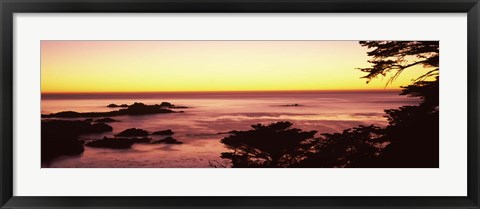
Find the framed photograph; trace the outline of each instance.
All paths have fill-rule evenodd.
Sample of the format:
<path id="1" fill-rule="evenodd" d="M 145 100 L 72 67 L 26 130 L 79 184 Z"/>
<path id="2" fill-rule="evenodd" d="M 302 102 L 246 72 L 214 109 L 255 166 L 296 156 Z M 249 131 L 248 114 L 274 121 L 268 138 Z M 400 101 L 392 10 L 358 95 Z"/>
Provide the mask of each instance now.
<path id="1" fill-rule="evenodd" d="M 479 208 L 478 115 L 479 73 L 479 0 L 454 1 L 450 0 L 386 1 L 355 0 L 323 1 L 260 0 L 256 1 L 169 0 L 133 1 L 128 0 L 58 1 L 54 0 L 24 1 L 1 0 L 1 130 L 0 198 L 1 208 L 331 208 Z"/>

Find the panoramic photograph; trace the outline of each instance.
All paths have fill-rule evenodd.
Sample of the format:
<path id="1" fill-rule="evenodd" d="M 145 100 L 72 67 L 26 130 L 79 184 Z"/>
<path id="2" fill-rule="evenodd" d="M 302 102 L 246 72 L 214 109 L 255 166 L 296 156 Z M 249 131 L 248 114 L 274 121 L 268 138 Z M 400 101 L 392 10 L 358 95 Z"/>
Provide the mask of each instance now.
<path id="1" fill-rule="evenodd" d="M 41 168 L 439 168 L 439 41 L 325 41 L 319 40 L 295 41 L 110 41 L 75 41 L 43 40 L 41 47 Z"/>

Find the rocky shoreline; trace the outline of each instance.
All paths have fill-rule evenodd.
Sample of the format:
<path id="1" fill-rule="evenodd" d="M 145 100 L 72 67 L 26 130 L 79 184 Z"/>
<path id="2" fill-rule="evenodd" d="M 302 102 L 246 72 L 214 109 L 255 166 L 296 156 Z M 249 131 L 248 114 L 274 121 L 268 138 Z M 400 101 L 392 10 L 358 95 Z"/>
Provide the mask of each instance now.
<path id="1" fill-rule="evenodd" d="M 88 118 L 101 117 L 110 117 L 126 115 L 142 115 L 155 114 L 176 113 L 180 113 L 184 111 L 174 111 L 169 108 L 189 108 L 184 106 L 176 106 L 170 103 L 164 104 L 166 102 L 162 102 L 162 104 L 148 105 L 143 104 L 145 103 L 135 103 L 123 109 L 116 110 L 107 112 L 85 112 L 65 111 L 49 114 L 42 114 L 41 117 L 44 118 L 75 118 L 84 117 Z"/>
<path id="2" fill-rule="evenodd" d="M 134 128 L 130 128 L 117 133 L 113 138 L 104 136 L 102 139 L 88 139 L 86 143 L 82 140 L 80 140 L 80 136 L 91 134 L 97 134 L 113 132 L 113 128 L 106 123 L 122 122 L 110 117 L 124 115 L 143 115 L 152 114 L 179 113 L 168 108 L 188 108 L 183 106 L 176 106 L 167 102 L 163 102 L 160 104 L 150 105 L 146 105 L 142 103 L 135 103 L 127 107 L 120 105 L 123 109 L 107 112 L 98 112 L 82 113 L 71 111 L 58 112 L 46 115 L 42 115 L 41 130 L 41 162 L 47 164 L 56 158 L 63 156 L 74 156 L 82 154 L 85 150 L 84 146 L 99 148 L 124 149 L 129 149 L 134 143 L 153 144 L 180 144 L 184 143 L 171 137 L 174 133 L 171 129 L 161 130 L 150 132 L 142 129 Z M 154 141 L 148 135 L 167 136 L 166 138 Z M 62 118 L 88 118 L 83 120 L 66 120 Z M 96 117 L 104 117 L 97 119 L 91 119 Z M 107 106 L 113 106 L 112 104 Z"/>

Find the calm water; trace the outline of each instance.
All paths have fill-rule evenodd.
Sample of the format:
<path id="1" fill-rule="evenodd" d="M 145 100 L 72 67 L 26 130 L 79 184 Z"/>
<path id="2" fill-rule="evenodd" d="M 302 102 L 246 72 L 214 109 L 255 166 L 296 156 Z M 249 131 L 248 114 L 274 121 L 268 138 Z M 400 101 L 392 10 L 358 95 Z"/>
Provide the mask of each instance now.
<path id="1" fill-rule="evenodd" d="M 219 141 L 227 135 L 218 133 L 234 130 L 248 130 L 252 124 L 282 121 L 292 121 L 295 127 L 305 130 L 316 130 L 320 133 L 331 133 L 355 126 L 375 124 L 381 126 L 387 125 L 383 110 L 410 104 L 417 104 L 419 100 L 398 95 L 399 92 L 304 92 L 208 93 L 176 93 L 104 94 L 42 95 L 42 114 L 69 110 L 81 112 L 97 112 L 114 110 L 106 107 L 109 103 L 122 104 L 131 104 L 135 102 L 142 102 L 146 104 L 158 104 L 164 101 L 178 105 L 191 107 L 187 109 L 178 109 L 186 112 L 175 114 L 162 114 L 139 116 L 120 116 L 112 118 L 122 121 L 115 123 L 109 123 L 113 128 L 113 132 L 109 133 L 82 136 L 84 140 L 98 139 L 104 136 L 111 136 L 128 128 L 141 128 L 150 132 L 168 129 L 172 129 L 175 133 L 172 137 L 185 143 L 180 145 L 172 145 L 158 144 L 154 145 L 136 144 L 130 150 L 119 150 L 85 147 L 85 151 L 82 155 L 74 157 L 63 157 L 53 162 L 49 167 L 205 167 L 209 167 L 209 161 L 228 162 L 220 159 L 220 153 L 226 150 Z M 298 103 L 301 106 L 284 106 Z M 165 138 L 153 136 L 154 139 Z"/>

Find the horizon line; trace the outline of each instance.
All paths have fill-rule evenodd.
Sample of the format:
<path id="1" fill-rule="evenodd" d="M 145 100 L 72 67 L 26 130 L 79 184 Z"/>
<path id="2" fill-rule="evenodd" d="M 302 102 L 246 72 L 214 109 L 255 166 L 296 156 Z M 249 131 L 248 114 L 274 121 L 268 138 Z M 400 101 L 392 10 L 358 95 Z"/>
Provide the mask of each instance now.
<path id="1" fill-rule="evenodd" d="M 278 92 L 276 93 L 287 92 L 377 92 L 394 91 L 398 91 L 403 89 L 397 88 L 395 89 L 346 89 L 324 90 L 237 90 L 227 91 L 209 91 L 211 90 L 203 91 L 135 91 L 127 92 L 129 91 L 123 92 L 109 92 L 105 91 L 99 92 L 41 92 L 41 94 L 130 94 L 134 93 L 141 94 L 169 93 L 273 93 Z"/>

